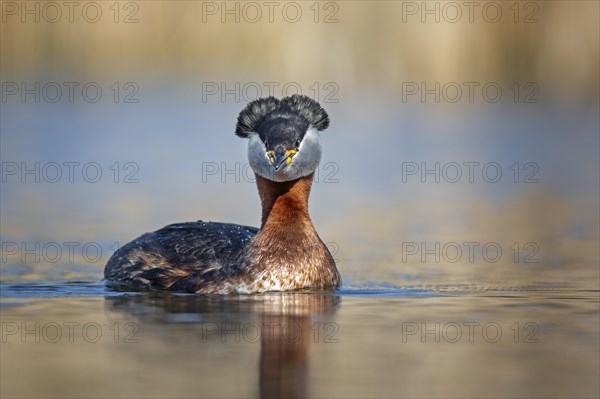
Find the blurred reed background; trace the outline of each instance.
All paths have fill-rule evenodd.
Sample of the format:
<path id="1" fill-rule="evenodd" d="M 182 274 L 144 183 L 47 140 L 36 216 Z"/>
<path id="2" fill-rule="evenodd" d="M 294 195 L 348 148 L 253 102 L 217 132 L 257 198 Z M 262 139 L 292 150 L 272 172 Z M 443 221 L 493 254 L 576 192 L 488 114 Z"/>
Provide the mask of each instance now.
<path id="1" fill-rule="evenodd" d="M 114 2 L 76 2 L 72 12 L 62 3 L 3 1 L 2 6 L 2 159 L 6 166 L 2 184 L 2 237 L 8 242 L 96 242 L 102 244 L 102 258 L 91 266 L 79 257 L 85 271 L 99 274 L 113 242 L 124 243 L 140 233 L 176 221 L 202 219 L 258 224 L 259 203 L 245 159 L 245 143 L 232 135 L 236 116 L 249 99 L 272 92 L 278 97 L 300 91 L 321 101 L 332 117 L 332 127 L 323 134 L 325 154 L 311 204 L 318 229 L 335 250 L 345 275 L 373 277 L 378 271 L 424 270 L 424 262 L 401 261 L 398 246 L 403 242 L 477 240 L 536 242 L 545 261 L 559 263 L 582 251 L 597 260 L 598 202 L 599 3 L 592 1 L 486 2 L 404 2 L 398 1 L 276 2 L 274 8 L 259 2 L 153 1 Z M 463 165 L 463 178 L 454 183 L 417 174 L 405 176 L 407 162 L 428 168 L 472 161 L 501 164 L 504 179 L 492 184 L 478 176 L 470 183 Z M 20 278 L 44 266 L 64 277 L 80 271 L 78 262 L 41 262 L 21 256 L 20 251 L 3 259 L 6 278 Z M 49 162 L 97 162 L 104 177 L 91 184 L 78 175 L 69 183 L 66 166 L 58 183 L 49 182 L 41 172 Z M 74 101 L 68 101 L 66 88 L 57 103 L 21 92 L 38 82 L 42 89 L 50 82 L 77 82 Z M 436 84 L 462 88 L 462 95 L 456 103 L 445 94 L 408 93 L 412 89 L 433 89 Z M 104 92 L 99 102 L 85 101 L 80 88 L 91 81 L 100 85 Z M 480 88 L 491 82 L 503 90 L 499 102 L 486 100 Z M 450 270 L 477 274 L 472 263 L 460 262 Z M 473 101 L 469 101 L 465 82 L 476 84 Z M 536 184 L 524 184 L 524 176 L 533 170 Z M 128 172 L 134 172 L 135 185 L 122 182 Z M 22 175 L 40 161 L 40 171 Z M 117 180 L 111 167 L 116 162 L 121 174 Z M 524 169 L 529 161 L 539 170 Z M 123 101 L 129 93 L 137 103 Z M 515 161 L 521 175 L 513 176 Z M 121 90 L 115 100 L 114 83 Z"/>
<path id="2" fill-rule="evenodd" d="M 147 1 L 127 2 L 100 2 L 98 7 L 85 8 L 87 2 L 76 2 L 69 23 L 69 6 L 47 7 L 44 2 L 17 2 L 3 1 L 2 62 L 3 79 L 61 78 L 101 80 L 124 76 L 139 79 L 210 81 L 218 77 L 270 80 L 276 82 L 310 82 L 331 79 L 339 83 L 345 95 L 371 90 L 397 92 L 405 81 L 490 81 L 501 82 L 530 81 L 538 83 L 546 96 L 563 100 L 597 100 L 599 59 L 598 40 L 598 4 L 592 1 L 476 2 L 469 6 L 463 2 L 358 1 L 336 2 L 290 2 L 267 6 L 260 2 Z M 62 16 L 53 24 L 57 10 Z"/>

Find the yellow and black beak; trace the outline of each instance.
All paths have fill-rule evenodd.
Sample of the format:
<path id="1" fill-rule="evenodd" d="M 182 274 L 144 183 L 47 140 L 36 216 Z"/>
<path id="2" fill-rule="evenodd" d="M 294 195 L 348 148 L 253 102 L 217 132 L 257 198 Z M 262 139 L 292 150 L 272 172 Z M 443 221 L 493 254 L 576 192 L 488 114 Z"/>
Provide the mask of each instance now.
<path id="1" fill-rule="evenodd" d="M 271 163 L 274 167 L 276 172 L 277 171 L 285 166 L 289 166 L 291 164 L 293 156 L 298 152 L 294 149 L 290 150 L 286 150 L 285 151 L 283 147 L 279 147 L 274 150 L 267 151 L 267 155 Z"/>

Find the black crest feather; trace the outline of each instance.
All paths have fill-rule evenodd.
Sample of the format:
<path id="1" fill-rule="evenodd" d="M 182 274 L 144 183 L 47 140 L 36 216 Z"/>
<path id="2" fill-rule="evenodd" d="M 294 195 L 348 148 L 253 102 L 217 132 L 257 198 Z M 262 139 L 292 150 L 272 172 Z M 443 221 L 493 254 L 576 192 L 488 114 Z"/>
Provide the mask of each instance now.
<path id="1" fill-rule="evenodd" d="M 272 112 L 278 109 L 280 102 L 279 100 L 273 97 L 267 97 L 254 100 L 247 105 L 240 113 L 237 120 L 235 135 L 246 139 L 251 132 L 256 132 L 261 123 L 266 116 Z"/>
<path id="2" fill-rule="evenodd" d="M 325 130 L 329 125 L 329 117 L 325 110 L 321 107 L 319 103 L 307 96 L 303 95 L 291 95 L 293 96 L 283 98 L 281 101 L 281 108 L 290 112 L 300 115 L 308 121 L 309 125 L 320 131 Z"/>
<path id="3" fill-rule="evenodd" d="M 290 113 L 295 114 L 306 120 L 310 126 L 320 131 L 326 129 L 329 125 L 329 119 L 328 115 L 318 102 L 305 95 L 293 95 L 279 100 L 273 97 L 269 97 L 257 99 L 249 103 L 240 113 L 237 120 L 235 134 L 240 137 L 247 138 L 251 132 L 257 132 L 264 119 L 273 112 L 282 113 Z"/>

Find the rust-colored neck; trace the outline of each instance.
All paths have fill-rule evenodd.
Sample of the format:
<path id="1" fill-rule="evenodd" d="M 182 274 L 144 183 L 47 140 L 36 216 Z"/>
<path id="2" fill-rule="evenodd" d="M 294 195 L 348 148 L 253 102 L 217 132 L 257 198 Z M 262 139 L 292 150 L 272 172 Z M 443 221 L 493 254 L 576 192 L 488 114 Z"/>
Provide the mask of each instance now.
<path id="1" fill-rule="evenodd" d="M 308 212 L 308 200 L 313 179 L 313 174 L 293 181 L 285 182 L 274 182 L 256 175 L 258 189 L 262 206 L 262 216 L 261 229 L 245 248 L 241 262 L 249 265 L 246 269 L 253 277 L 259 291 L 274 290 L 288 290 L 308 288 L 330 289 L 338 287 L 342 282 L 331 254 L 315 230 Z"/>
<path id="2" fill-rule="evenodd" d="M 308 200 L 313 179 L 313 174 L 292 181 L 282 182 L 275 182 L 256 175 L 256 180 L 262 207 L 262 211 L 261 230 L 267 226 L 274 227 L 279 227 L 288 226 L 292 224 L 309 222 L 312 225 L 308 211 Z"/>

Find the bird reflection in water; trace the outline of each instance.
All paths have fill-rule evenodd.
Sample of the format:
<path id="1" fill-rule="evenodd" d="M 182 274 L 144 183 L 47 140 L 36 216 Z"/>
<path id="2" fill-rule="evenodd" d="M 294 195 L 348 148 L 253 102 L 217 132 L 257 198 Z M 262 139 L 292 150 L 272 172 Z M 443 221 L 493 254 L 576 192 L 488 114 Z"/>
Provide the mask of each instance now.
<path id="1" fill-rule="evenodd" d="M 186 327 L 194 330 L 196 339 L 206 342 L 237 338 L 235 331 L 241 329 L 251 337 L 245 337 L 255 342 L 260 342 L 259 374 L 257 384 L 257 388 L 262 398 L 274 398 L 309 397 L 309 353 L 312 345 L 324 341 L 323 337 L 327 332 L 324 326 L 335 327 L 332 318 L 341 303 L 341 297 L 330 293 L 270 293 L 261 295 L 223 296 L 201 296 L 153 293 L 145 295 L 128 295 L 106 298 L 108 310 L 132 316 L 139 320 L 142 330 L 147 324 L 166 326 L 183 323 Z"/>

